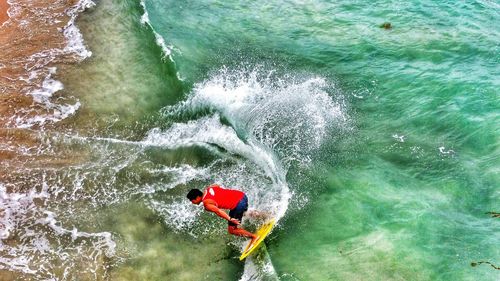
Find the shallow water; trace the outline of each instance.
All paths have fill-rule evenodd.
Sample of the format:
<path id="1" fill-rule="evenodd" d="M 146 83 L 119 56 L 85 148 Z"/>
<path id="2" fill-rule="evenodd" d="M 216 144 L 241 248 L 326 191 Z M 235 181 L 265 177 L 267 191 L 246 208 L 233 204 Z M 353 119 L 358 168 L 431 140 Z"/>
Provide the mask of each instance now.
<path id="1" fill-rule="evenodd" d="M 10 212 L 2 217 L 14 231 L 2 232 L 2 248 L 11 255 L 0 260 L 1 270 L 15 273 L 20 279 L 209 280 L 498 280 L 498 271 L 484 264 L 473 268 L 470 263 L 482 260 L 500 264 L 500 221 L 485 213 L 500 207 L 499 168 L 499 102 L 498 4 L 490 1 L 454 2 L 411 1 L 407 3 L 342 1 L 279 2 L 209 1 L 186 2 L 150 0 L 131 1 L 101 1 L 80 16 L 78 23 L 92 56 L 81 64 L 60 66 L 58 78 L 65 86 L 61 93 L 82 103 L 76 114 L 59 122 L 57 127 L 34 132 L 41 141 L 34 163 L 13 174 L 1 187 L 2 208 Z M 227 235 L 224 222 L 192 205 L 184 198 L 187 190 L 214 182 L 244 190 L 249 196 L 251 210 L 265 211 L 278 219 L 278 226 L 272 233 L 260 255 L 240 263 L 237 259 L 244 240 Z M 247 217 L 245 225 L 254 230 L 258 222 Z M 46 160 L 61 157 L 60 163 L 45 164 Z M 378 27 L 390 21 L 392 30 Z"/>

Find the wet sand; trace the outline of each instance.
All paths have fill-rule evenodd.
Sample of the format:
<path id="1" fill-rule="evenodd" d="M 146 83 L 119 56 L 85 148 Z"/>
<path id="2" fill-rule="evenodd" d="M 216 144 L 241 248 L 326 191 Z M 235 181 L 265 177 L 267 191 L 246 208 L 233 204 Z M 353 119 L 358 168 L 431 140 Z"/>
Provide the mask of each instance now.
<path id="1" fill-rule="evenodd" d="M 12 18 L 0 27 L 0 45 L 3 49 L 0 53 L 0 128 L 13 127 L 13 119 L 19 116 L 24 118 L 46 112 L 40 106 L 33 103 L 32 96 L 25 94 L 40 88 L 44 79 L 49 75 L 50 69 L 58 63 L 68 63 L 76 60 L 62 51 L 67 43 L 63 31 L 70 17 L 65 10 L 79 2 L 75 0 L 67 1 L 59 1 L 55 0 L 47 1 L 38 0 L 28 2 L 24 1 L 19 3 L 13 2 L 11 9 Z M 0 0 L 3 15 L 4 6 L 8 5 L 5 0 Z"/>
<path id="2" fill-rule="evenodd" d="M 74 55 L 64 50 L 67 45 L 67 40 L 63 32 L 71 17 L 67 12 L 69 8 L 77 4 L 79 0 L 62 0 L 10 1 L 10 5 L 4 0 L 0 0 L 1 11 L 0 16 L 0 45 L 3 49 L 0 53 L 0 159 L 3 163 L 0 173 L 0 179 L 10 169 L 25 161 L 26 156 L 24 152 L 34 147 L 38 147 L 40 141 L 35 131 L 40 129 L 35 126 L 30 127 L 25 133 L 18 126 L 19 121 L 41 116 L 53 114 L 54 109 L 42 103 L 35 102 L 29 93 L 42 88 L 44 80 L 51 75 L 56 79 L 55 75 L 51 74 L 58 65 L 77 62 L 78 58 Z M 7 21 L 3 19 L 8 19 L 7 8 L 10 8 L 11 19 Z M 60 97 L 61 93 L 55 93 L 54 98 Z"/>
<path id="3" fill-rule="evenodd" d="M 9 7 L 8 2 L 7 4 L 6 0 L 0 0 L 0 27 L 8 18 L 8 16 L 7 11 Z"/>

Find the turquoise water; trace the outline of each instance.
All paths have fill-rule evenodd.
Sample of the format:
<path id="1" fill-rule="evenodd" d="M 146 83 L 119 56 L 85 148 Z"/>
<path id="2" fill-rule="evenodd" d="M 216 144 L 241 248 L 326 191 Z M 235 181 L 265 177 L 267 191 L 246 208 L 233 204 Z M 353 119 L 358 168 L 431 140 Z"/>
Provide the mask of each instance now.
<path id="1" fill-rule="evenodd" d="M 180 74 L 186 82 L 195 84 L 211 78 L 211 72 L 222 67 L 247 74 L 249 70 L 262 64 L 283 76 L 301 77 L 314 76 L 326 80 L 331 99 L 346 104 L 341 109 L 348 119 L 343 130 L 331 129 L 322 137 L 320 146 L 309 153 L 312 160 L 306 167 L 293 163 L 285 176 L 294 194 L 280 228 L 274 232 L 267 246 L 275 271 L 286 280 L 497 280 L 499 273 L 490 268 L 472 268 L 469 263 L 478 259 L 499 261 L 499 223 L 484 213 L 499 207 L 498 165 L 499 161 L 499 51 L 498 46 L 499 30 L 496 24 L 500 19 L 498 4 L 487 1 L 456 2 L 410 1 L 403 3 L 380 1 L 373 3 L 354 1 L 283 1 L 279 3 L 234 1 L 211 1 L 180 3 L 149 0 L 146 5 L 152 25 L 173 47 L 172 57 Z M 290 130 L 273 132 L 281 139 L 301 138 L 303 132 Z M 378 28 L 383 22 L 390 22 L 394 28 L 388 30 Z M 308 95 L 298 90 L 293 96 Z M 303 197 L 309 200 L 302 204 Z"/>
<path id="2" fill-rule="evenodd" d="M 485 213 L 499 211 L 500 201 L 500 141 L 499 66 L 500 5 L 493 1 L 408 1 L 403 3 L 347 1 L 253 1 L 105 1 L 80 15 L 78 23 L 93 57 L 80 64 L 62 67 L 60 80 L 65 84 L 64 94 L 77 98 L 82 104 L 75 116 L 42 133 L 41 157 L 70 159 L 47 166 L 43 159 L 11 176 L 21 183 L 32 182 L 36 188 L 26 199 L 19 194 L 7 196 L 0 182 L 0 193 L 7 207 L 17 212 L 16 222 L 30 226 L 17 232 L 22 249 L 10 242 L 10 251 L 26 257 L 28 262 L 0 259 L 0 264 L 26 279 L 197 280 L 499 280 L 499 271 L 487 265 L 470 266 L 472 262 L 485 261 L 500 265 L 500 221 Z M 187 190 L 215 182 L 247 192 L 251 210 L 263 211 L 279 221 L 258 255 L 239 263 L 238 259 L 245 240 L 227 235 L 225 223 L 185 200 Z M 259 221 L 245 217 L 244 225 L 254 231 Z M 26 209 L 15 204 L 20 195 L 26 202 Z M 392 29 L 379 28 L 384 22 L 391 22 Z M 42 263 L 43 270 L 34 270 L 33 265 Z"/>

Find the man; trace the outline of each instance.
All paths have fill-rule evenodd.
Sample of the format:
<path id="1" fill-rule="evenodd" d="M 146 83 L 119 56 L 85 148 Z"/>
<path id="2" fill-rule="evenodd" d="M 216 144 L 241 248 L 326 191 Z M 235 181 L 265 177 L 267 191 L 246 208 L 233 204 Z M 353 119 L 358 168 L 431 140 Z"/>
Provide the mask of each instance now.
<path id="1" fill-rule="evenodd" d="M 238 190 L 226 189 L 215 184 L 214 185 L 208 186 L 204 192 L 203 192 L 198 189 L 193 189 L 188 192 L 187 197 L 192 203 L 198 205 L 202 202 L 206 210 L 214 213 L 220 217 L 228 221 L 228 232 L 231 234 L 251 238 L 253 243 L 258 237 L 254 234 L 242 228 L 238 228 L 241 222 L 243 215 L 248 210 L 248 200 L 246 194 Z M 229 215 L 221 209 L 230 209 Z"/>

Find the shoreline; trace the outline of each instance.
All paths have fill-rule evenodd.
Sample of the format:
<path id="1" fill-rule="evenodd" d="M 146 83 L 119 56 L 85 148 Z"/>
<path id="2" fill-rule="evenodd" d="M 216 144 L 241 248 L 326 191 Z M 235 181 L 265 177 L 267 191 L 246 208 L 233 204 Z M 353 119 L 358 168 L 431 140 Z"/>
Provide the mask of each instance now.
<path id="1" fill-rule="evenodd" d="M 85 48 L 75 21 L 79 14 L 94 3 L 87 0 L 70 0 L 66 1 L 46 0 L 21 1 L 17 0 L 0 0 L 0 45 L 3 49 L 0 53 L 0 163 L 0 182 L 7 194 L 12 192 L 22 194 L 36 188 L 36 184 L 25 177 L 24 172 L 34 166 L 46 167 L 51 166 L 56 167 L 80 161 L 82 157 L 70 155 L 60 151 L 51 152 L 51 148 L 44 139 L 50 134 L 50 129 L 61 127 L 60 121 L 74 114 L 79 103 L 68 97 L 61 90 L 65 87 L 57 79 L 65 74 L 60 70 L 62 65 L 76 64 L 91 54 Z M 16 280 L 27 276 L 24 271 L 8 266 L 0 269 L 0 280 Z M 20 241 L 14 236 L 8 239 L 9 247 L 15 247 Z M 5 211 L 0 207 L 0 215 Z M 1 231 L 3 222 L 0 222 Z"/>

